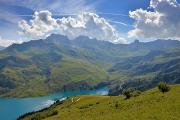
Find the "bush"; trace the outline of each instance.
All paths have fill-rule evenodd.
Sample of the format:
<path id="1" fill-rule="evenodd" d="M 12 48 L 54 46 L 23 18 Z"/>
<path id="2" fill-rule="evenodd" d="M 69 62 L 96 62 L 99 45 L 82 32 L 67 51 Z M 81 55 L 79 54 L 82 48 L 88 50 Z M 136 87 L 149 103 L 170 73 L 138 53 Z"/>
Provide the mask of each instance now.
<path id="1" fill-rule="evenodd" d="M 93 104 L 89 104 L 89 106 L 93 106 Z"/>
<path id="2" fill-rule="evenodd" d="M 135 97 L 139 96 L 141 93 L 141 91 L 137 90 L 136 90 L 132 92 L 132 96 Z"/>
<path id="3" fill-rule="evenodd" d="M 170 88 L 165 82 L 161 82 L 158 84 L 158 88 L 160 92 L 164 93 L 169 91 L 170 89 Z"/>
<path id="4" fill-rule="evenodd" d="M 100 102 L 96 102 L 96 104 L 100 104 Z"/>
<path id="5" fill-rule="evenodd" d="M 132 93 L 134 90 L 130 88 L 128 89 L 123 90 L 122 94 L 123 93 L 124 96 L 125 94 L 127 100 L 128 99 L 131 97 L 132 97 Z"/>
<path id="6" fill-rule="evenodd" d="M 118 108 L 118 103 L 117 104 L 116 102 L 115 107 Z"/>

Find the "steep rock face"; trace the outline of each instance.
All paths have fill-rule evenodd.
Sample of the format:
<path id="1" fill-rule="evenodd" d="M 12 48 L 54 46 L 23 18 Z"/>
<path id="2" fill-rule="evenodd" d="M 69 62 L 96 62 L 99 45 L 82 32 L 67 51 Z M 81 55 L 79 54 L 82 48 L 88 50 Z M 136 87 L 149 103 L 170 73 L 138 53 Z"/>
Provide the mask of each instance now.
<path id="1" fill-rule="evenodd" d="M 126 86 L 137 86 L 136 81 L 142 81 L 141 85 L 143 89 L 154 85 L 153 81 L 159 81 L 162 79 L 170 83 L 179 83 L 180 79 L 179 75 L 180 53 L 180 42 L 173 40 L 158 40 L 145 43 L 137 41 L 130 44 L 115 44 L 104 41 L 100 41 L 83 36 L 78 37 L 74 40 L 70 40 L 64 36 L 54 34 L 43 40 L 35 40 L 23 43 L 24 44 L 14 44 L 0 52 L 0 91 L 3 91 L 1 95 L 18 96 L 29 96 L 44 95 L 51 92 L 62 90 L 90 89 L 99 87 L 104 84 L 114 87 L 114 86 L 119 85 L 126 84 Z M 148 85 L 144 84 L 148 83 Z"/>

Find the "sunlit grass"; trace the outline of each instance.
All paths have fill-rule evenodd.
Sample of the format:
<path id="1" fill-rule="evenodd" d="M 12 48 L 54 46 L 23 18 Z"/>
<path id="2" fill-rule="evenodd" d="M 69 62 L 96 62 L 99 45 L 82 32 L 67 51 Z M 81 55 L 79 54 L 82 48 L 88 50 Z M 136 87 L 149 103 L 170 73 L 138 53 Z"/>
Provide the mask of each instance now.
<path id="1" fill-rule="evenodd" d="M 28 120 L 35 116 L 46 116 L 47 113 L 53 110 L 58 111 L 58 114 L 50 117 L 46 117 L 47 120 L 101 120 L 179 120 L 180 116 L 179 112 L 180 110 L 180 85 L 173 85 L 175 86 L 171 86 L 171 90 L 168 92 L 164 94 L 160 92 L 159 92 L 158 88 L 155 88 L 145 92 L 140 95 L 136 97 L 133 97 L 127 100 L 125 97 L 121 96 L 81 96 L 73 97 L 68 99 L 62 104 L 55 106 L 54 106 L 49 109 L 42 112 L 33 114 L 33 115 L 28 116 L 23 120 Z M 72 101 L 73 98 L 73 103 Z"/>

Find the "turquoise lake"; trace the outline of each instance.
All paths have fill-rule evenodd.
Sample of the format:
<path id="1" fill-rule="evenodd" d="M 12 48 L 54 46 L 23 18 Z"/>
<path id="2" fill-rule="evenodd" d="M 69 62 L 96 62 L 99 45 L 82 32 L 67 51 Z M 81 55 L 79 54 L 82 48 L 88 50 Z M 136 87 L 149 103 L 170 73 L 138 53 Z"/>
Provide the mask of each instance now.
<path id="1" fill-rule="evenodd" d="M 54 103 L 54 101 L 58 100 L 62 100 L 66 98 L 67 97 L 81 95 L 89 94 L 106 95 L 108 93 L 108 89 L 106 88 L 100 88 L 102 89 L 92 90 L 86 90 L 70 92 L 60 92 L 48 95 L 48 96 L 39 97 L 29 98 L 0 98 L 0 120 L 16 120 L 17 117 L 25 113 L 29 112 L 36 111 L 49 106 Z"/>

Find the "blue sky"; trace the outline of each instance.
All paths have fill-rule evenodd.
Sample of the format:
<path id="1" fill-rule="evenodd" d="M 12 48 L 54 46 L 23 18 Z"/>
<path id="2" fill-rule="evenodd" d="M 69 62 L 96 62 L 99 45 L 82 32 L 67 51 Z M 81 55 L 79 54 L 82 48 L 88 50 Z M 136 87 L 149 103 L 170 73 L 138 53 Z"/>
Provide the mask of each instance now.
<path id="1" fill-rule="evenodd" d="M 166 17 L 162 18 L 163 22 L 167 24 L 171 20 L 169 20 L 172 16 L 170 14 L 180 15 L 179 13 L 179 0 L 169 0 L 171 1 L 165 0 L 128 0 L 95 0 L 97 1 L 91 0 L 52 0 L 36 0 L 0 0 L 0 40 L 0 45 L 3 45 L 3 40 L 6 45 L 6 41 L 10 40 L 19 42 L 20 41 L 25 41 L 34 38 L 18 33 L 21 32 L 22 34 L 22 27 L 19 27 L 19 22 L 23 20 L 27 21 L 28 24 L 32 24 L 29 22 L 34 19 L 32 17 L 35 11 L 49 11 L 54 19 L 60 19 L 63 17 L 68 17 L 70 13 L 77 15 L 82 12 L 91 12 L 96 14 L 100 17 L 104 18 L 115 30 L 119 35 L 120 33 L 121 38 L 125 39 L 129 42 L 137 38 L 143 40 L 148 40 L 162 38 L 168 39 L 171 38 L 175 38 L 175 39 L 179 38 L 179 33 L 174 33 L 173 29 L 166 28 L 162 25 L 153 22 L 149 24 L 145 24 L 148 19 L 155 21 L 151 16 L 155 16 L 155 19 L 159 20 L 160 14 L 164 14 L 171 17 Z M 168 29 L 166 31 L 173 34 L 166 35 L 162 34 L 163 35 L 158 35 L 152 31 L 156 28 L 160 30 Z M 160 7 L 164 6 L 170 7 L 169 11 L 165 10 Z M 170 4 L 173 3 L 178 6 L 177 8 L 176 8 Z M 146 32 L 146 27 L 153 29 Z M 174 24 L 180 26 L 178 21 L 173 23 Z M 175 20 L 177 21 L 180 19 L 176 15 Z M 134 11 L 130 17 L 129 13 L 130 11 Z M 158 16 L 154 11 L 159 12 L 159 16 Z M 135 11 L 138 9 L 142 9 L 142 11 Z M 51 30 L 51 32 L 58 30 L 56 29 Z M 152 6 L 150 6 L 150 1 L 152 1 Z M 138 15 L 141 20 L 140 21 L 137 17 Z M 100 35 L 96 38 L 102 38 Z M 31 28 L 35 26 L 30 25 Z M 128 35 L 134 37 L 127 37 Z M 154 12 L 153 15 L 150 11 Z M 62 29 L 59 26 L 58 29 Z M 103 30 L 100 28 L 96 28 L 98 29 Z M 144 15 L 146 17 L 144 20 Z M 109 27 L 105 26 L 107 29 Z M 65 34 L 66 31 L 62 33 Z M 151 15 L 149 16 L 149 12 Z M 151 24 L 154 23 L 156 25 Z M 110 37 L 113 39 L 114 37 Z M 148 13 L 145 12 L 148 11 Z M 172 27 L 171 23 L 170 24 Z M 142 32 L 142 37 L 141 35 Z"/>

